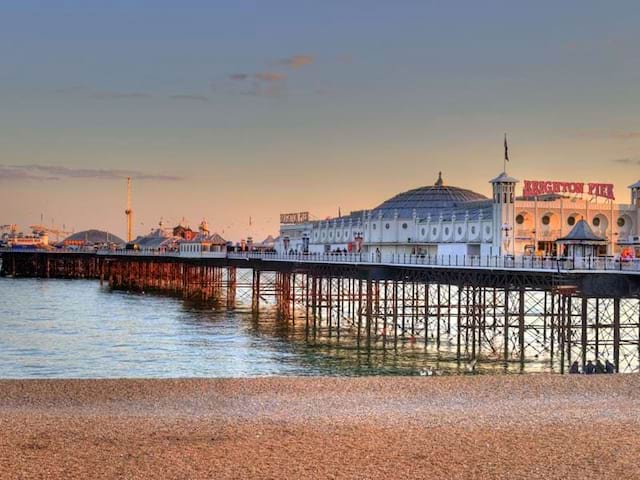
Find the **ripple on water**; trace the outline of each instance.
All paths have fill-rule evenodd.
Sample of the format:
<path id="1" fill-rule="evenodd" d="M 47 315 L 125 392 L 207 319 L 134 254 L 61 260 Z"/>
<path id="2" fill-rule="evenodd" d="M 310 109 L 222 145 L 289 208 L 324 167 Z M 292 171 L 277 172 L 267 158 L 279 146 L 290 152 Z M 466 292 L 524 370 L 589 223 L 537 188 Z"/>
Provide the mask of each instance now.
<path id="1" fill-rule="evenodd" d="M 0 278 L 0 378 L 47 378 L 169 377 L 229 377 L 279 375 L 378 375 L 398 374 L 413 375 L 428 367 L 457 370 L 459 366 L 448 359 L 444 362 L 435 355 L 415 346 L 383 350 L 378 346 L 369 351 L 359 350 L 346 336 L 339 344 L 333 339 L 305 340 L 303 322 L 297 322 L 295 326 L 279 324 L 267 309 L 256 321 L 245 306 L 234 310 L 214 310 L 190 305 L 177 298 L 112 291 L 95 281 L 77 281 Z M 493 365 L 486 368 L 495 369 L 501 367 Z"/>

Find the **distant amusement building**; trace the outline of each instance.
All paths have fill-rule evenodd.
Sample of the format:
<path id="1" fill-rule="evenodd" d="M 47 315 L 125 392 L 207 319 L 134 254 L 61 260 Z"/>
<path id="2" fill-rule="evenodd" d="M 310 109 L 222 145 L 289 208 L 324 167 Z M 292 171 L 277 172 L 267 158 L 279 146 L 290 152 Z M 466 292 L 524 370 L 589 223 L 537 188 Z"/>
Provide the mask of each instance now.
<path id="1" fill-rule="evenodd" d="M 629 204 L 614 204 L 613 188 L 611 184 L 525 181 L 522 196 L 516 196 L 517 180 L 504 172 L 490 181 L 493 192 L 492 199 L 464 188 L 446 185 L 440 174 L 434 184 L 399 193 L 374 208 L 324 220 L 310 220 L 307 213 L 281 215 L 280 235 L 275 245 L 278 251 L 309 253 L 340 251 L 375 253 L 384 258 L 393 254 L 492 256 L 517 255 L 552 255 L 573 252 L 595 252 L 608 255 L 621 254 L 640 257 L 640 181 L 630 186 L 631 200 Z M 576 242 L 581 235 L 589 237 L 584 239 L 588 248 L 580 248 Z M 579 227 L 580 231 L 570 236 L 571 230 Z"/>
<path id="2" fill-rule="evenodd" d="M 190 240 L 197 235 L 198 232 L 192 230 L 191 228 L 180 223 L 180 224 L 173 228 L 173 236 L 180 237 L 186 240 Z"/>
<path id="3" fill-rule="evenodd" d="M 179 242 L 179 250 L 182 255 L 189 256 L 190 254 L 199 255 L 206 252 L 226 252 L 226 240 L 216 233 L 211 234 L 209 228 L 207 221 L 203 220 L 199 226 L 198 232 L 191 236 Z"/>
<path id="4" fill-rule="evenodd" d="M 139 237 L 127 244 L 127 249 L 138 250 L 147 253 L 179 252 L 184 255 L 206 252 L 219 252 L 226 251 L 226 240 L 216 233 L 210 234 L 207 222 L 204 219 L 199 226 L 198 231 L 193 231 L 189 226 L 185 226 L 182 222 L 177 226 L 173 228 L 165 228 L 161 219 L 157 228 L 152 230 L 148 235 Z"/>
<path id="5" fill-rule="evenodd" d="M 65 247 L 72 246 L 103 245 L 110 244 L 121 245 L 125 244 L 124 240 L 113 234 L 106 231 L 92 229 L 75 233 L 64 239 L 62 243 Z"/>

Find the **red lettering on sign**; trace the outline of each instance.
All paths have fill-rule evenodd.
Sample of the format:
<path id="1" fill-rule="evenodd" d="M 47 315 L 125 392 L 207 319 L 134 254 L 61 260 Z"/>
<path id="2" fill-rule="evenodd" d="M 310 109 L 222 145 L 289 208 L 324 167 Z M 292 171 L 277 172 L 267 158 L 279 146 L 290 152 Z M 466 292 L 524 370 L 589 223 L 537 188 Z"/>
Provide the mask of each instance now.
<path id="1" fill-rule="evenodd" d="M 523 194 L 525 197 L 538 196 L 553 193 L 562 193 L 581 194 L 585 193 L 585 183 L 577 182 L 540 181 L 539 181 L 524 180 Z M 597 183 L 586 183 L 588 195 L 615 200 L 613 184 Z"/>

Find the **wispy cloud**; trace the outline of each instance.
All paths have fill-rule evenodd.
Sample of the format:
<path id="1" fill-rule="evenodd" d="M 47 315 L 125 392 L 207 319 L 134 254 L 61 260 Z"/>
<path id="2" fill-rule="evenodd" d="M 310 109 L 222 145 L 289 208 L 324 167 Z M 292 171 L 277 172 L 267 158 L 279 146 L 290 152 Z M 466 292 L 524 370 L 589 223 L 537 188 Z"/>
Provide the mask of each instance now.
<path id="1" fill-rule="evenodd" d="M 144 99 L 151 98 L 152 94 L 147 92 L 135 91 L 101 90 L 84 86 L 72 86 L 68 87 L 62 87 L 54 90 L 54 93 L 65 95 L 79 95 L 99 99 Z"/>
<path id="2" fill-rule="evenodd" d="M 90 90 L 87 87 L 83 86 L 71 86 L 69 87 L 62 87 L 55 90 L 54 91 L 55 93 L 62 94 L 71 94 L 86 93 Z"/>
<path id="3" fill-rule="evenodd" d="M 132 92 L 110 91 L 99 91 L 93 93 L 90 95 L 92 98 L 105 99 L 145 99 L 153 97 L 150 93 L 144 92 Z"/>
<path id="4" fill-rule="evenodd" d="M 281 60 L 277 63 L 291 68 L 296 69 L 312 64 L 314 61 L 314 56 L 310 55 L 295 55 Z"/>
<path id="5" fill-rule="evenodd" d="M 40 175 L 34 174 L 26 170 L 10 166 L 0 165 L 0 182 L 9 181 L 26 181 L 33 180 L 37 181 L 54 180 L 58 180 L 59 178 L 50 176 Z"/>
<path id="6" fill-rule="evenodd" d="M 284 73 L 276 72 L 259 72 L 254 74 L 254 79 L 264 82 L 280 82 L 286 79 L 286 75 Z"/>
<path id="7" fill-rule="evenodd" d="M 640 131 L 620 131 L 616 132 L 612 132 L 610 136 L 613 138 L 620 139 L 631 139 L 640 138 Z"/>
<path id="8" fill-rule="evenodd" d="M 593 138 L 606 138 L 624 140 L 636 139 L 640 139 L 640 131 L 636 130 L 628 130 L 606 131 L 602 131 L 593 130 L 589 131 L 584 131 L 578 132 L 578 137 Z"/>
<path id="9" fill-rule="evenodd" d="M 177 100 L 181 100 L 195 102 L 208 102 L 210 98 L 204 95 L 192 94 L 177 94 L 175 95 L 170 96 L 171 99 Z"/>
<path id="10" fill-rule="evenodd" d="M 185 177 L 144 172 L 136 170 L 116 169 L 101 169 L 79 168 L 51 165 L 30 164 L 28 165 L 0 165 L 0 180 L 59 180 L 67 178 L 81 179 L 115 180 L 130 177 L 139 180 L 174 181 L 181 181 Z"/>
<path id="11" fill-rule="evenodd" d="M 616 163 L 626 165 L 640 165 L 640 158 L 617 158 L 619 159 L 614 159 L 613 162 Z"/>
<path id="12" fill-rule="evenodd" d="M 221 90 L 240 95 L 257 96 L 263 96 L 268 97 L 282 95 L 286 90 L 286 86 L 285 82 L 288 76 L 284 73 L 275 71 L 262 71 L 264 72 L 244 73 L 234 73 L 228 75 L 226 85 L 224 82 L 216 84 L 212 82 L 211 87 L 212 91 L 216 91 Z"/>

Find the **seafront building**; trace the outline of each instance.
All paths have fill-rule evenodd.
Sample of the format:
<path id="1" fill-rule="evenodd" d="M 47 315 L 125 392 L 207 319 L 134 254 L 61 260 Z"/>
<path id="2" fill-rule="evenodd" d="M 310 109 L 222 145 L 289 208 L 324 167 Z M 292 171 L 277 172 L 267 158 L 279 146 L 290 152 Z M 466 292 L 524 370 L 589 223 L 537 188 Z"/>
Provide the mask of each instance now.
<path id="1" fill-rule="evenodd" d="M 600 255 L 640 257 L 640 181 L 630 186 L 630 203 L 616 203 L 612 184 L 544 181 L 524 181 L 521 196 L 515 192 L 520 181 L 504 172 L 489 181 L 492 187 L 492 198 L 471 190 L 446 184 L 440 172 L 435 183 L 399 193 L 374 208 L 323 220 L 310 220 L 308 213 L 281 215 L 280 235 L 276 242 L 276 251 L 301 253 L 360 252 L 375 254 L 382 260 L 400 254 L 439 256 L 480 256 L 537 255 L 552 256 L 568 254 L 569 244 L 571 252 L 588 252 Z M 582 233 L 587 236 L 583 239 L 593 248 L 581 249 L 574 246 Z M 579 225 L 579 230 L 571 234 Z"/>
<path id="2" fill-rule="evenodd" d="M 183 222 L 172 228 L 166 228 L 162 220 L 159 221 L 158 228 L 154 229 L 147 235 L 139 237 L 127 244 L 127 249 L 139 251 L 143 253 L 151 253 L 156 254 L 172 252 L 178 252 L 183 256 L 197 256 L 204 252 L 221 252 L 226 251 L 226 240 L 216 233 L 211 233 L 207 221 L 203 220 L 200 224 L 197 231 L 192 230 L 189 226 L 184 225 Z"/>

